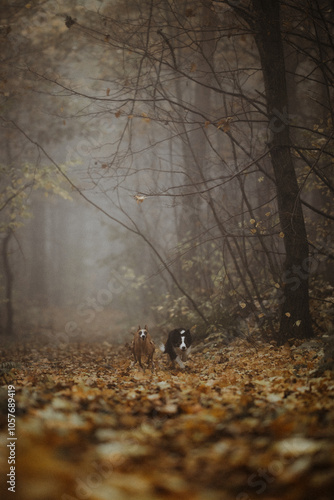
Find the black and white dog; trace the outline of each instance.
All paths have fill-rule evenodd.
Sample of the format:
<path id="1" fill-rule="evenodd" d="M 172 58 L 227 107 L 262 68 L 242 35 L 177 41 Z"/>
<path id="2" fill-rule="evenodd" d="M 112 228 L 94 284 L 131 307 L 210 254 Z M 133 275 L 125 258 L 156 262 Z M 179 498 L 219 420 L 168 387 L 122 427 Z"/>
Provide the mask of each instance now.
<path id="1" fill-rule="evenodd" d="M 191 349 L 192 337 L 190 331 L 180 328 L 171 331 L 168 335 L 167 341 L 165 345 L 161 344 L 160 349 L 163 353 L 167 353 L 171 359 L 173 366 L 175 361 L 177 362 L 179 366 L 183 369 L 185 368 L 183 361 L 186 361 Z"/>

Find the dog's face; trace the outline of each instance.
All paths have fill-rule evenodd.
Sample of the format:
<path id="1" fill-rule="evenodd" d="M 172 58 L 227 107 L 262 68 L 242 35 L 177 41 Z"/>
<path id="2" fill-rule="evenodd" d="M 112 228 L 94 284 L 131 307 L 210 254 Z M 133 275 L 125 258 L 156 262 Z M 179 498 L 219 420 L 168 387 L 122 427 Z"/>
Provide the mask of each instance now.
<path id="1" fill-rule="evenodd" d="M 191 342 L 191 335 L 189 330 L 186 330 L 182 329 L 177 332 L 176 333 L 173 340 L 173 345 L 181 351 L 185 351 L 190 348 Z"/>
<path id="2" fill-rule="evenodd" d="M 139 325 L 137 332 L 138 333 L 140 338 L 144 341 L 146 339 L 148 331 L 147 328 L 146 324 L 144 329 L 143 327 L 142 329 Z"/>

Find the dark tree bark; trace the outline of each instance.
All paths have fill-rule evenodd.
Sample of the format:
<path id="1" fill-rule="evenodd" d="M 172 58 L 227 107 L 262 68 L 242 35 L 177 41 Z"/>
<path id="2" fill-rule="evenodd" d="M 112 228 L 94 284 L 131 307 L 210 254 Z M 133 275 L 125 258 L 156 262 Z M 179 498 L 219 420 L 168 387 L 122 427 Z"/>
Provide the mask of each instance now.
<path id="1" fill-rule="evenodd" d="M 2 249 L 3 251 L 3 265 L 6 283 L 5 288 L 6 310 L 6 324 L 4 332 L 9 338 L 13 337 L 14 330 L 13 329 L 14 317 L 12 297 L 13 283 L 13 275 L 8 257 L 9 243 L 13 232 L 9 229 L 3 241 Z"/>
<path id="2" fill-rule="evenodd" d="M 308 243 L 296 174 L 290 148 L 288 101 L 283 45 L 280 24 L 280 0 L 253 0 L 253 26 L 260 56 L 265 86 L 269 124 L 271 131 L 271 140 L 270 145 L 271 157 L 276 183 L 279 215 L 286 255 L 282 282 L 283 291 L 281 309 L 279 336 L 278 340 L 281 344 L 290 337 L 307 338 L 313 336 L 309 306 L 308 261 Z"/>

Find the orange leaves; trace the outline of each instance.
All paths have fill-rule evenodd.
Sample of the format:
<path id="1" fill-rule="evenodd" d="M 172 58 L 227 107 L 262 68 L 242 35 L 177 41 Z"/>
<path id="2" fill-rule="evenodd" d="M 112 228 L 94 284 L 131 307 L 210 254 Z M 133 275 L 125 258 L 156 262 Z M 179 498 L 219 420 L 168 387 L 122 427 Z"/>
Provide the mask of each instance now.
<path id="1" fill-rule="evenodd" d="M 134 196 L 134 198 L 138 204 L 143 202 L 146 198 L 146 196 L 144 195 L 140 195 L 138 194 Z"/>
<path id="2" fill-rule="evenodd" d="M 290 500 L 290 489 L 300 492 L 301 499 L 308 490 L 308 480 L 317 485 L 319 464 L 322 468 L 321 487 L 329 488 L 334 442 L 333 382 L 329 374 L 316 378 L 313 374 L 322 355 L 317 343 L 291 344 L 278 348 L 270 344 L 258 344 L 256 350 L 246 341 L 240 339 L 229 345 L 216 341 L 198 345 L 189 359 L 185 370 L 171 370 L 163 354 L 157 355 L 155 372 L 143 371 L 133 366 L 126 347 L 113 347 L 109 344 L 79 344 L 68 344 L 62 352 L 51 346 L 42 346 L 9 356 L 17 365 L 12 374 L 15 379 L 17 404 L 22 416 L 17 415 L 17 427 L 20 431 L 20 479 L 28 486 L 26 500 L 36 500 L 39 496 L 51 500 L 76 498 L 84 492 L 95 500 L 107 498 L 121 498 L 127 500 L 134 498 L 157 499 L 162 491 L 162 498 L 235 498 L 251 487 L 266 478 L 266 497 Z M 318 496 L 317 486 L 313 486 L 313 498 Z"/>
<path id="3" fill-rule="evenodd" d="M 146 123 L 150 123 L 151 120 L 145 112 L 143 112 L 141 116 L 142 116 L 144 122 Z"/>
<path id="4" fill-rule="evenodd" d="M 141 117 L 143 122 L 145 123 L 149 123 L 151 122 L 151 118 L 149 117 L 147 113 L 143 112 L 139 115 L 131 113 L 127 115 L 123 112 L 123 114 L 121 110 L 119 110 L 115 112 L 114 115 L 116 118 L 120 118 L 122 115 L 127 117 L 128 120 L 131 120 L 135 118 Z M 107 95 L 108 97 L 110 93 L 110 89 L 108 87 L 107 91 Z"/>
<path id="5" fill-rule="evenodd" d="M 230 123 L 232 120 L 231 116 L 226 118 L 224 118 L 218 121 L 216 125 L 217 129 L 221 129 L 226 133 L 230 131 Z"/>
<path id="6" fill-rule="evenodd" d="M 272 432 L 276 438 L 280 438 L 286 436 L 290 436 L 295 429 L 296 427 L 296 421 L 291 419 L 286 413 L 282 415 L 280 415 L 269 424 L 269 427 Z"/>

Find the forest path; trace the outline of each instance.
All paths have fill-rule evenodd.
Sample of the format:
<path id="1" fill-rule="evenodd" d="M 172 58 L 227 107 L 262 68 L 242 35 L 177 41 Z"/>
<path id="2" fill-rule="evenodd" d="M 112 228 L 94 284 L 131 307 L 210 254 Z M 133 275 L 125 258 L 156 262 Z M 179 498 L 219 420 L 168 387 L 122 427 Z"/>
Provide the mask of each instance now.
<path id="1" fill-rule="evenodd" d="M 297 344 L 278 348 L 270 344 L 261 344 L 256 349 L 239 339 L 228 346 L 217 343 L 199 349 L 189 358 L 185 371 L 169 369 L 166 357 L 159 354 L 155 371 L 143 371 L 133 366 L 130 351 L 125 347 L 114 347 L 109 344 L 28 345 L 2 352 L 2 363 L 7 363 L 1 382 L 1 432 L 0 437 L 1 499 L 14 498 L 2 481 L 9 471 L 8 454 L 7 392 L 10 385 L 15 386 L 16 424 L 16 500 L 161 500 L 165 499 L 214 500 L 284 499 L 289 500 L 330 500 L 334 481 L 334 382 L 330 370 L 317 377 L 312 374 L 323 356 L 316 340 L 306 344 L 306 348 Z"/>

